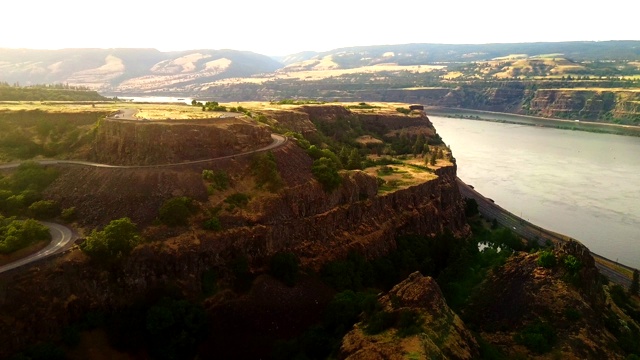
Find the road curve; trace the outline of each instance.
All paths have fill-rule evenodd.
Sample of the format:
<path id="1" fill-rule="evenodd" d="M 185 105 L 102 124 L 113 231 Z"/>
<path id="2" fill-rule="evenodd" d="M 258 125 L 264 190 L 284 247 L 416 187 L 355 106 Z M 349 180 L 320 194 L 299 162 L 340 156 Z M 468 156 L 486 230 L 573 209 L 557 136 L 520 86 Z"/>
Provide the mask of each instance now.
<path id="1" fill-rule="evenodd" d="M 63 225 L 49 222 L 40 221 L 40 223 L 48 227 L 51 235 L 51 242 L 46 247 L 31 255 L 8 264 L 0 267 L 0 273 L 16 268 L 41 259 L 67 249 L 72 245 L 76 237 L 71 229 Z"/>
<path id="2" fill-rule="evenodd" d="M 458 186 L 463 197 L 475 199 L 478 204 L 478 211 L 487 219 L 495 219 L 500 224 L 510 229 L 515 233 L 530 241 L 536 241 L 543 246 L 548 239 L 555 243 L 561 243 L 566 241 L 568 237 L 545 229 L 530 223 L 495 204 L 491 199 L 485 197 L 476 191 L 470 186 L 464 183 L 461 179 L 457 178 Z M 621 272 L 614 268 L 608 267 L 601 263 L 596 261 L 596 266 L 601 274 L 605 275 L 610 280 L 627 288 L 631 285 L 631 280 Z M 611 261 L 597 254 L 590 252 L 593 257 Z M 621 264 L 617 264 L 621 267 L 630 270 L 634 269 Z"/>
<path id="3" fill-rule="evenodd" d="M 276 134 L 271 134 L 272 143 L 264 147 L 257 149 L 231 155 L 207 159 L 192 161 L 154 165 L 114 165 L 74 160 L 63 160 L 51 159 L 33 160 L 43 165 L 49 165 L 66 164 L 105 168 L 131 169 L 146 168 L 154 168 L 171 167 L 195 164 L 204 163 L 222 159 L 232 158 L 265 151 L 273 149 L 283 145 L 288 141 L 287 137 Z M 18 167 L 23 162 L 15 162 L 0 165 L 0 169 L 9 169 Z"/>
<path id="4" fill-rule="evenodd" d="M 216 160 L 236 157 L 269 150 L 276 148 L 283 145 L 288 141 L 287 137 L 271 133 L 272 143 L 264 147 L 249 151 L 232 155 L 209 159 L 185 162 L 156 165 L 132 166 L 124 166 L 104 164 L 82 161 L 48 159 L 36 160 L 39 164 L 46 165 L 68 164 L 104 168 L 125 168 L 129 169 L 140 168 L 157 168 L 178 166 L 210 162 Z M 48 227 L 53 239 L 50 244 L 38 252 L 29 256 L 6 265 L 0 267 L 0 273 L 10 270 L 67 249 L 75 238 L 71 229 L 62 225 L 54 223 L 41 221 L 42 224 Z M 0 165 L 0 169 L 7 169 L 16 168 L 22 164 L 18 162 Z"/>

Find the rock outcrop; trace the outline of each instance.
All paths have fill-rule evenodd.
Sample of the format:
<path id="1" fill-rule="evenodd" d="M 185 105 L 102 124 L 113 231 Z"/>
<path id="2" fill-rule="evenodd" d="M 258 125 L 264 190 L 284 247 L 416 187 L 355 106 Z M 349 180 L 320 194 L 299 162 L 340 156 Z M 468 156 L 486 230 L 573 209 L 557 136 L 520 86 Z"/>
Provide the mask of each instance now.
<path id="1" fill-rule="evenodd" d="M 427 359 L 474 359 L 479 357 L 479 347 L 474 337 L 461 320 L 447 305 L 438 285 L 433 278 L 423 276 L 417 272 L 412 274 L 405 280 L 391 289 L 388 293 L 379 299 L 384 312 L 397 315 L 403 312 L 413 312 L 422 320 L 418 334 L 405 337 L 398 336 L 398 329 L 394 328 L 389 329 L 377 335 L 367 335 L 363 329 L 364 325 L 360 323 L 355 325 L 354 329 L 344 337 L 340 350 L 339 359 L 362 360 L 388 359 L 399 360 L 408 358 Z"/>
<path id="2" fill-rule="evenodd" d="M 512 256 L 505 265 L 495 270 L 483 284 L 462 315 L 466 322 L 475 324 L 484 339 L 502 350 L 508 358 L 538 356 L 542 358 L 591 359 L 614 359 L 623 358 L 620 350 L 612 346 L 616 341 L 612 334 L 604 327 L 605 296 L 600 278 L 593 259 L 585 246 L 572 240 L 554 251 L 558 264 L 549 269 L 538 265 L 539 253 L 528 254 L 522 253 Z M 537 349 L 532 350 L 517 342 L 517 335 L 537 324 L 547 324 L 554 336 L 555 341 L 550 341 L 553 348 L 552 352 L 542 355 L 535 354 Z M 579 269 L 576 273 L 568 269 L 565 260 L 570 256 L 578 261 Z"/>
<path id="3" fill-rule="evenodd" d="M 229 118 L 229 119 L 154 121 L 135 121 L 106 119 L 102 121 L 97 130 L 92 160 L 103 163 L 118 165 L 156 165 L 201 160 L 233 155 L 239 153 L 254 150 L 267 145 L 272 142 L 269 130 L 265 127 L 258 126 L 248 120 Z"/>
<path id="4" fill-rule="evenodd" d="M 372 90 L 359 93 L 362 99 L 368 101 L 388 101 L 417 103 L 430 106 L 439 106 L 511 113 L 556 118 L 606 122 L 616 119 L 620 122 L 638 125 L 640 121 L 640 93 L 636 91 L 615 89 L 608 90 L 600 89 L 589 90 L 581 89 L 531 89 L 526 87 L 524 83 L 515 82 L 504 85 L 474 86 L 449 88 L 398 89 Z"/>

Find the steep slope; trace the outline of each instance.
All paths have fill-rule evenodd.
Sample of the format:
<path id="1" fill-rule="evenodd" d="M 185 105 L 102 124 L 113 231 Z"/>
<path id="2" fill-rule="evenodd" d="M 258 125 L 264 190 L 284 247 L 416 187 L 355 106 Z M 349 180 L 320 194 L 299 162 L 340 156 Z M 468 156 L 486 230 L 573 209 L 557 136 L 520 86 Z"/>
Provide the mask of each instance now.
<path id="1" fill-rule="evenodd" d="M 433 278 L 423 276 L 417 272 L 412 274 L 405 280 L 391 289 L 388 293 L 379 299 L 383 311 L 391 317 L 402 317 L 409 318 L 411 313 L 415 320 L 415 324 L 408 325 L 409 321 L 399 320 L 397 325 L 375 335 L 368 335 L 366 331 L 366 325 L 361 323 L 356 325 L 353 330 L 344 337 L 340 351 L 339 358 L 348 360 L 369 359 L 388 359 L 399 360 L 408 358 L 425 359 L 476 359 L 479 355 L 479 347 L 472 334 L 465 326 L 461 319 L 448 307 L 438 285 Z M 411 335 L 403 335 L 408 326 L 416 326 Z"/>
<path id="2" fill-rule="evenodd" d="M 482 284 L 471 305 L 465 309 L 462 317 L 478 331 L 484 339 L 501 349 L 510 358 L 524 356 L 545 359 L 559 358 L 574 359 L 614 359 L 623 358 L 622 352 L 618 346 L 617 341 L 604 325 L 611 307 L 607 300 L 598 271 L 587 248 L 573 241 L 563 245 L 552 253 L 558 264 L 547 263 L 545 268 L 537 261 L 541 255 L 521 253 L 513 257 L 503 266 L 499 268 Z"/>

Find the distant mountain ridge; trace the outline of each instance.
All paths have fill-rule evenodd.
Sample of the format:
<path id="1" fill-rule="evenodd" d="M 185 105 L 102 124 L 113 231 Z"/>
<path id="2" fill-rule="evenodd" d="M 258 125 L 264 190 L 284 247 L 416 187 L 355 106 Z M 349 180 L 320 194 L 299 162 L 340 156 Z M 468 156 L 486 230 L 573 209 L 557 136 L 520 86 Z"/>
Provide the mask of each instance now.
<path id="1" fill-rule="evenodd" d="M 382 60 L 392 61 L 400 65 L 408 65 L 429 64 L 447 62 L 460 62 L 483 61 L 515 54 L 525 54 L 529 56 L 556 54 L 579 61 L 610 60 L 640 60 L 640 41 L 613 41 L 591 42 L 587 41 L 567 42 L 511 43 L 479 44 L 423 44 L 419 43 L 409 44 L 363 46 L 336 49 L 324 52 L 302 52 L 283 57 L 281 61 L 286 65 L 317 58 L 332 56 L 336 62 L 343 66 L 364 66 L 373 64 Z"/>
<path id="2" fill-rule="evenodd" d="M 61 83 L 77 86 L 85 86 L 105 94 L 205 94 L 209 88 L 222 86 L 231 87 L 240 82 L 261 86 L 272 77 L 293 72 L 313 72 L 342 69 L 377 68 L 362 70 L 369 73 L 383 70 L 383 65 L 404 66 L 433 66 L 498 59 L 511 56 L 544 57 L 556 56 L 576 61 L 640 61 L 640 41 L 616 41 L 588 42 L 575 42 L 450 45 L 452 44 L 406 44 L 351 47 L 322 52 L 307 51 L 276 58 L 246 51 L 205 49 L 173 52 L 161 52 L 155 49 L 74 49 L 52 50 L 0 49 L 0 82 L 25 85 Z"/>
<path id="3" fill-rule="evenodd" d="M 245 77 L 260 73 L 271 72 L 281 67 L 280 63 L 266 56 L 250 52 L 231 50 L 197 50 L 173 52 L 161 52 L 155 49 L 73 49 L 51 50 L 7 49 L 0 49 L 0 81 L 24 85 L 62 83 L 77 86 L 86 86 L 102 92 L 184 91 L 190 84 L 207 82 L 223 78 Z"/>

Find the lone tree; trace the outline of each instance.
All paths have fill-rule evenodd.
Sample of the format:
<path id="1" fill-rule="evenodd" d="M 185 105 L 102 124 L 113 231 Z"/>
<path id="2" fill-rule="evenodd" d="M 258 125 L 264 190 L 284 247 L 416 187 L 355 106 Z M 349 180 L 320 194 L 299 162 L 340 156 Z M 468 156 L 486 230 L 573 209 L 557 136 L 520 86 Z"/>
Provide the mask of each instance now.
<path id="1" fill-rule="evenodd" d="M 631 285 L 629 290 L 629 294 L 637 296 L 639 294 L 640 286 L 640 276 L 639 272 L 636 268 L 633 273 L 633 276 Z"/>
<path id="2" fill-rule="evenodd" d="M 140 237 L 137 231 L 136 224 L 126 217 L 112 221 L 100 231 L 93 230 L 81 247 L 82 250 L 95 260 L 108 262 L 119 259 L 129 254 L 140 242 Z"/>

